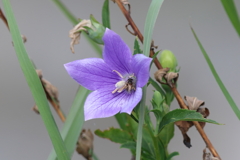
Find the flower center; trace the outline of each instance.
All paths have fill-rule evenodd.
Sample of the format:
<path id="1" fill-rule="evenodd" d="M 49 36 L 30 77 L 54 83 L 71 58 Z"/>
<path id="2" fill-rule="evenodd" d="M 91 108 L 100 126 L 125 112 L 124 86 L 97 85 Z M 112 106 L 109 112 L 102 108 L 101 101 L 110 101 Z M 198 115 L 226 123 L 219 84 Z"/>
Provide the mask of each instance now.
<path id="1" fill-rule="evenodd" d="M 136 89 L 136 76 L 135 78 L 134 74 L 123 76 L 118 71 L 114 70 L 113 71 L 115 72 L 120 76 L 122 80 L 117 82 L 115 85 L 116 89 L 113 91 L 112 92 L 113 94 L 117 92 L 120 93 L 125 90 L 129 91 L 127 92 L 135 91 Z"/>

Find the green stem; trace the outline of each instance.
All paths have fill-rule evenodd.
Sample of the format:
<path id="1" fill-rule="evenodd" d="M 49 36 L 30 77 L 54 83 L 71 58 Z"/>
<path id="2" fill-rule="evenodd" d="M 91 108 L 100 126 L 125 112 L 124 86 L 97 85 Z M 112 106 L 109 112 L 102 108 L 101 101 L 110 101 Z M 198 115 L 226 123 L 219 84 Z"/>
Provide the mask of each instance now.
<path id="1" fill-rule="evenodd" d="M 146 85 L 145 85 L 142 90 L 143 90 L 143 94 L 142 99 L 140 103 L 140 110 L 139 123 L 138 127 L 137 140 L 136 155 L 136 160 L 140 160 L 141 156 L 141 152 L 142 136 L 142 132 L 144 121 L 145 108 L 146 94 L 146 87 L 147 89 Z"/>

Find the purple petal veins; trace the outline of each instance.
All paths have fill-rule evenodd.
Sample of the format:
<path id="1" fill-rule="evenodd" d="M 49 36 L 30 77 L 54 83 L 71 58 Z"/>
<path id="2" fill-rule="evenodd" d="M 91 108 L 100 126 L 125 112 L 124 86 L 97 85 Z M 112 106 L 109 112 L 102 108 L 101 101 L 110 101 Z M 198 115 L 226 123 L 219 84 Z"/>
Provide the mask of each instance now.
<path id="1" fill-rule="evenodd" d="M 130 114 L 135 106 L 138 104 L 142 97 L 142 87 L 146 84 L 149 78 L 149 67 L 152 59 L 140 54 L 132 56 L 131 52 L 129 48 L 120 37 L 114 32 L 108 29 L 107 28 L 103 37 L 104 44 L 103 55 L 103 59 L 97 58 L 89 58 L 81 60 L 77 60 L 64 65 L 69 75 L 81 85 L 88 89 L 93 91 L 87 98 L 84 105 L 84 110 L 85 120 L 108 117 L 112 116 L 120 112 L 124 112 Z"/>

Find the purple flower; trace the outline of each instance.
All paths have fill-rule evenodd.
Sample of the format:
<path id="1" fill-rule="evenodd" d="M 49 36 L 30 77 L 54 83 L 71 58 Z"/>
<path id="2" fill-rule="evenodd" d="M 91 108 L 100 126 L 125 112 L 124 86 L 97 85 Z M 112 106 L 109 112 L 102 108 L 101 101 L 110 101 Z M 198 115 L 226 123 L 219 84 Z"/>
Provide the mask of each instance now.
<path id="1" fill-rule="evenodd" d="M 120 112 L 125 112 L 131 114 L 134 107 L 138 104 L 142 97 L 142 88 L 147 82 L 149 78 L 149 69 L 151 58 L 146 57 L 142 54 L 136 54 L 133 57 L 129 48 L 120 37 L 114 32 L 108 29 L 107 28 L 103 37 L 104 44 L 103 53 L 103 59 L 97 58 L 89 58 L 81 60 L 77 60 L 64 65 L 69 75 L 81 85 L 86 88 L 93 91 L 87 98 L 84 105 L 84 110 L 85 120 L 108 117 L 112 116 Z"/>

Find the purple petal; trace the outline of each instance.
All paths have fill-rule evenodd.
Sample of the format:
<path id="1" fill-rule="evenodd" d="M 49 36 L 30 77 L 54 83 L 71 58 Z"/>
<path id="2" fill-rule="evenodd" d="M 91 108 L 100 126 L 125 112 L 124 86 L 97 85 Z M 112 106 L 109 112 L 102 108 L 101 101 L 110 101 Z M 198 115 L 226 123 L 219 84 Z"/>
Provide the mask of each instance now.
<path id="1" fill-rule="evenodd" d="M 148 81 L 150 75 L 149 68 L 150 70 L 150 65 L 152 58 L 146 57 L 145 55 L 141 54 L 137 54 L 135 55 L 134 55 L 132 60 L 132 64 L 131 64 L 133 68 L 133 72 L 137 78 L 137 87 L 143 87 Z"/>
<path id="2" fill-rule="evenodd" d="M 85 102 L 84 109 L 85 120 L 88 120 L 96 118 L 104 118 L 112 116 L 120 112 L 125 112 L 129 114 L 130 114 L 133 109 L 138 103 L 141 100 L 142 96 L 142 90 L 141 88 L 137 88 L 135 92 L 131 93 L 129 93 L 125 91 L 121 93 L 116 93 L 112 94 L 113 89 L 109 88 L 102 88 L 100 89 L 95 91 L 90 94 L 87 98 Z"/>
<path id="3" fill-rule="evenodd" d="M 130 62 L 132 58 L 132 56 L 131 52 L 129 48 L 121 38 L 120 36 L 111 30 L 108 29 L 107 28 L 103 37 L 104 45 L 103 54 L 103 58 L 105 62 L 111 66 L 112 70 L 116 70 L 122 74 L 123 75 L 127 73 L 130 73 Z"/>
<path id="4" fill-rule="evenodd" d="M 86 58 L 88 59 L 78 60 L 65 64 L 64 65 L 69 75 L 81 85 L 90 90 L 95 90 L 102 87 L 109 87 L 114 89 L 115 84 L 120 80 L 120 77 L 114 72 L 112 70 L 109 66 L 109 65 L 104 62 L 103 59 L 97 58 Z"/>

